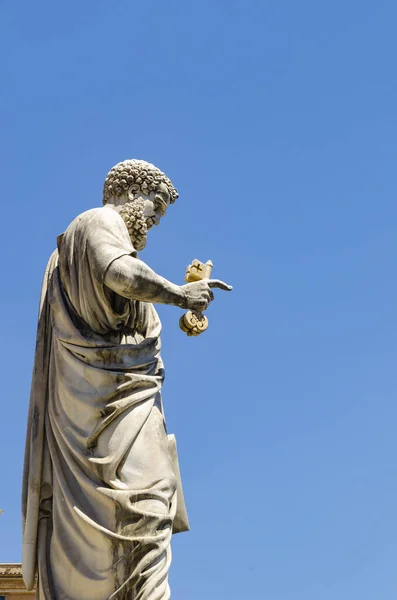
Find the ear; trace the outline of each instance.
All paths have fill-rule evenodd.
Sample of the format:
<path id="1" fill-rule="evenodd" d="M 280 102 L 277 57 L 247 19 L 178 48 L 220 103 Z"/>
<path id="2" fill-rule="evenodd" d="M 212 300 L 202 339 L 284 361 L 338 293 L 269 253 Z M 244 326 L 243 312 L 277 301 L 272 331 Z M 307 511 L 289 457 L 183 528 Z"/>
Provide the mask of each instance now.
<path id="1" fill-rule="evenodd" d="M 128 189 L 128 195 L 129 201 L 133 201 L 137 193 L 140 192 L 140 186 L 137 184 L 132 184 Z"/>

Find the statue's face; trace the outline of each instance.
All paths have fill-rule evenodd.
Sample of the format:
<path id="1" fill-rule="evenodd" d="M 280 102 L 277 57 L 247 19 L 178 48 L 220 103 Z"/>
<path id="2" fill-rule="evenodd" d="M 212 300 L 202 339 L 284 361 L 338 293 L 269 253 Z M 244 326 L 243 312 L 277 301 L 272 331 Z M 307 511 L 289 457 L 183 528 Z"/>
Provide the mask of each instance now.
<path id="1" fill-rule="evenodd" d="M 149 229 L 154 225 L 158 225 L 161 219 L 164 215 L 170 203 L 171 199 L 170 193 L 166 184 L 161 182 L 158 186 L 156 191 L 151 191 L 148 195 L 140 190 L 138 185 L 133 184 L 126 193 L 114 198 L 107 202 L 107 206 L 111 206 L 119 212 L 125 209 L 123 207 L 130 205 L 139 200 L 143 205 L 143 216 Z"/>
<path id="2" fill-rule="evenodd" d="M 156 191 L 150 192 L 149 196 L 138 194 L 138 196 L 144 201 L 144 215 L 148 229 L 155 225 L 159 225 L 161 219 L 164 215 L 170 203 L 170 193 L 165 183 L 160 183 Z"/>
<path id="3" fill-rule="evenodd" d="M 166 184 L 162 182 L 158 186 L 156 191 L 152 191 L 147 194 L 140 189 L 139 185 L 135 184 L 131 185 L 127 192 L 111 199 L 105 204 L 116 210 L 124 220 L 127 226 L 131 240 L 136 250 L 141 250 L 145 247 L 147 230 L 154 225 L 158 225 L 162 217 L 165 213 L 171 200 L 170 192 Z"/>

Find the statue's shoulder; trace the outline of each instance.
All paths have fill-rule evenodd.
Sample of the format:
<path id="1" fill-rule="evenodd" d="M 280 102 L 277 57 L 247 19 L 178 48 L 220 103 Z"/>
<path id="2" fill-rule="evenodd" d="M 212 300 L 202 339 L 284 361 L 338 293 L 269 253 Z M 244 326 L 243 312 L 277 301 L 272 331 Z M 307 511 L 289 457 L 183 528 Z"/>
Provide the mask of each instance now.
<path id="1" fill-rule="evenodd" d="M 118 213 L 113 209 L 106 207 L 97 207 L 86 211 L 77 216 L 70 224 L 66 230 L 66 232 L 78 229 L 82 229 L 89 226 L 98 227 L 102 225 L 106 226 L 110 226 L 121 219 Z"/>

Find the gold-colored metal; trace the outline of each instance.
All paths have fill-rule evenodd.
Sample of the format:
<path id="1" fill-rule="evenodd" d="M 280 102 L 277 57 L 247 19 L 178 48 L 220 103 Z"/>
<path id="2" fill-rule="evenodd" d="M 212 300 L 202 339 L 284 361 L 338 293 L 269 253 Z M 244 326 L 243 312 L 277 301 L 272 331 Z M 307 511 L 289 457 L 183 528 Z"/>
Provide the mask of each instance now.
<path id="1" fill-rule="evenodd" d="M 192 311 L 190 310 L 182 316 L 179 321 L 180 328 L 189 336 L 196 336 L 204 332 L 208 327 L 208 318 L 199 311 Z M 190 265 L 188 265 L 184 279 L 188 283 L 210 278 L 213 266 L 213 262 L 209 260 L 206 264 L 195 258 Z"/>
<path id="2" fill-rule="evenodd" d="M 189 283 L 190 282 L 198 281 L 206 278 L 210 278 L 211 276 L 213 265 L 212 261 L 210 260 L 204 263 L 195 258 L 190 265 L 188 265 L 185 276 L 185 281 Z"/>
<path id="3" fill-rule="evenodd" d="M 206 316 L 202 314 L 195 311 L 189 311 L 180 318 L 179 324 L 181 329 L 189 336 L 196 336 L 204 332 L 208 327 L 208 320 Z"/>

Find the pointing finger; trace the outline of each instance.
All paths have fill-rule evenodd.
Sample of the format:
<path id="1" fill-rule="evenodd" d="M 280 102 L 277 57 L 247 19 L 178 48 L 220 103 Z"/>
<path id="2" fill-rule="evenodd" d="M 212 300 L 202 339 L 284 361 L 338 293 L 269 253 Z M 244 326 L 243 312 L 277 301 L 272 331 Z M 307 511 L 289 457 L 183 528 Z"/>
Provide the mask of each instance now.
<path id="1" fill-rule="evenodd" d="M 210 288 L 216 288 L 221 289 L 226 291 L 230 291 L 234 288 L 231 286 L 220 280 L 214 279 L 211 280 L 208 280 L 207 283 Z"/>

